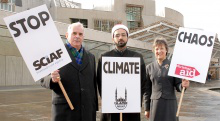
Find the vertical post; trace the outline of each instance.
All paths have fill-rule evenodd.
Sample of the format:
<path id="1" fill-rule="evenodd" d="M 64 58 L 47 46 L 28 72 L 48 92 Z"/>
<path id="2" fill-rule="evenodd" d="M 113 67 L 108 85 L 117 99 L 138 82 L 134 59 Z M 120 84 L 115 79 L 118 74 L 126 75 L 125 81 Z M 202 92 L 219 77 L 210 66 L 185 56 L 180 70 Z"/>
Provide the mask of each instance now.
<path id="1" fill-rule="evenodd" d="M 178 107 L 177 114 L 176 112 L 176 117 L 180 116 L 179 115 L 180 110 L 182 102 L 183 96 L 185 91 L 185 87 L 183 87 L 182 91 L 179 102 Z"/>
<path id="2" fill-rule="evenodd" d="M 123 116 L 121 112 L 120 115 L 120 121 L 123 121 Z"/>
<path id="3" fill-rule="evenodd" d="M 66 100 L 67 100 L 67 104 L 68 103 L 71 110 L 75 109 L 74 108 L 65 90 L 63 86 L 61 81 L 58 82 L 58 83 L 64 95 Z"/>

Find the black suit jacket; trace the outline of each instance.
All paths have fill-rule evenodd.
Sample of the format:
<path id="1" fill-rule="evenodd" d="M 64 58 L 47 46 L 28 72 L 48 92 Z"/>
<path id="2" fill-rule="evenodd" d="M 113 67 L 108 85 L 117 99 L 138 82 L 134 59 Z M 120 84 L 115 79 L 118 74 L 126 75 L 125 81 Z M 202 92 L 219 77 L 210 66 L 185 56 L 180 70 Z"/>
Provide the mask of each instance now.
<path id="1" fill-rule="evenodd" d="M 74 107 L 74 111 L 71 111 L 63 94 L 58 84 L 59 83 L 53 83 L 50 77 L 50 76 L 41 81 L 41 85 L 46 88 L 53 90 L 52 93 L 52 120 L 55 121 L 95 121 L 96 119 L 96 112 L 98 109 L 97 89 L 96 74 L 95 58 L 94 55 L 93 55 L 84 49 L 82 66 L 77 64 L 75 59 L 71 53 L 67 46 L 66 47 L 66 48 L 71 58 L 72 62 L 66 65 L 59 69 L 61 71 L 59 72 L 61 79 L 61 81 Z"/>

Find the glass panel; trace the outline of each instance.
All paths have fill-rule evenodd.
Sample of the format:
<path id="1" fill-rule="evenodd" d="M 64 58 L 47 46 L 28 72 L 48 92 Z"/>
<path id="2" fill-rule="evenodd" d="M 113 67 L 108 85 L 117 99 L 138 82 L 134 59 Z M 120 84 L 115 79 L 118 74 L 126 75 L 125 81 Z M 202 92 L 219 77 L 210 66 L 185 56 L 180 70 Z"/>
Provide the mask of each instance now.
<path id="1" fill-rule="evenodd" d="M 141 24 L 141 7 L 131 6 L 127 6 L 126 9 L 126 13 L 128 28 L 130 29 L 134 29 L 140 27 L 141 26 L 140 22 Z"/>
<path id="2" fill-rule="evenodd" d="M 131 22 L 130 23 L 128 20 L 127 25 L 129 29 L 131 28 L 130 25 Z"/>
<path id="3" fill-rule="evenodd" d="M 86 27 L 87 29 L 88 25 L 87 19 L 80 19 L 80 21 L 83 25 L 85 29 Z"/>
<path id="4" fill-rule="evenodd" d="M 127 20 L 130 21 L 128 20 L 136 21 L 140 21 L 141 19 L 141 8 L 139 7 L 126 7 Z"/>
<path id="5" fill-rule="evenodd" d="M 94 29 L 96 30 L 108 32 L 111 32 L 112 27 L 116 24 L 122 23 L 120 21 L 116 21 L 106 20 L 94 20 Z"/>
<path id="6" fill-rule="evenodd" d="M 129 21 L 127 22 L 128 26 L 129 29 L 134 29 L 140 27 L 140 23 L 136 21 Z"/>
<path id="7" fill-rule="evenodd" d="M 103 21 L 99 20 L 98 27 L 100 29 L 97 29 L 101 31 L 101 28 L 102 22 Z"/>
<path id="8" fill-rule="evenodd" d="M 4 10 L 8 10 L 8 5 L 5 3 L 3 3 L 3 8 Z"/>
<path id="9" fill-rule="evenodd" d="M 89 27 L 88 26 L 88 20 L 86 19 L 81 19 L 75 18 L 71 18 L 71 22 L 74 23 L 78 22 L 82 23 L 85 28 Z"/>
<path id="10" fill-rule="evenodd" d="M 107 26 L 107 21 L 102 21 L 102 27 L 101 25 L 102 31 L 107 31 L 108 25 Z"/>
<path id="11" fill-rule="evenodd" d="M 11 11 L 12 11 L 11 6 L 12 5 L 8 5 L 8 10 Z"/>

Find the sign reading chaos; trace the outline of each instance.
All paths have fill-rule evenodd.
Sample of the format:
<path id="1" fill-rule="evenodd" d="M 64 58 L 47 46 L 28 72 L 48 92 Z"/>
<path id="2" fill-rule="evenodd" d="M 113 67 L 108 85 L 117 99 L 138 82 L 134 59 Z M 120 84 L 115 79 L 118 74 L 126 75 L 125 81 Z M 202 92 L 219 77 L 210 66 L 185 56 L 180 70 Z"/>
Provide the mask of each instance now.
<path id="1" fill-rule="evenodd" d="M 216 33 L 207 32 L 202 30 L 183 28 L 180 27 L 178 33 L 175 46 L 173 53 L 171 64 L 168 75 L 176 77 L 183 78 L 194 81 L 202 83 L 205 83 L 210 61 L 213 48 L 215 40 Z"/>
<path id="2" fill-rule="evenodd" d="M 121 113 L 130 112 L 140 112 L 140 82 L 140 70 L 141 66 L 140 62 L 140 58 L 136 57 L 102 57 L 102 113 L 118 113 L 123 112 Z"/>
<path id="3" fill-rule="evenodd" d="M 62 41 L 54 23 L 52 19 L 46 6 L 47 5 L 43 5 L 20 13 L 18 13 L 4 18 L 4 20 L 17 46 L 25 62 L 35 81 L 39 80 L 53 71 L 56 70 L 70 62 L 71 62 L 71 60 Z"/>

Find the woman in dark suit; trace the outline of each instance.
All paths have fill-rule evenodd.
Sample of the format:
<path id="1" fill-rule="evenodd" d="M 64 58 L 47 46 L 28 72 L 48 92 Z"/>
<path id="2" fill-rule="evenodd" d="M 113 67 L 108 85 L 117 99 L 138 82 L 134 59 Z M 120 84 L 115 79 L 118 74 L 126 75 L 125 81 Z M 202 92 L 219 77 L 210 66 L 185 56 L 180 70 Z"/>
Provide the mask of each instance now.
<path id="1" fill-rule="evenodd" d="M 168 76 L 169 67 L 170 65 L 170 61 L 166 58 L 168 51 L 168 46 L 166 41 L 165 38 L 156 38 L 153 44 L 153 51 L 155 55 L 156 61 L 148 65 L 146 69 L 146 74 L 148 86 L 147 91 L 145 97 L 145 114 L 147 118 L 150 118 L 150 121 L 178 121 L 178 118 L 176 118 L 177 104 L 175 92 L 175 88 L 179 93 L 181 91 L 182 87 L 189 87 L 189 81 L 184 79 L 175 78 L 175 77 Z"/>

